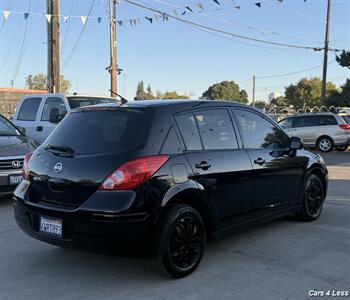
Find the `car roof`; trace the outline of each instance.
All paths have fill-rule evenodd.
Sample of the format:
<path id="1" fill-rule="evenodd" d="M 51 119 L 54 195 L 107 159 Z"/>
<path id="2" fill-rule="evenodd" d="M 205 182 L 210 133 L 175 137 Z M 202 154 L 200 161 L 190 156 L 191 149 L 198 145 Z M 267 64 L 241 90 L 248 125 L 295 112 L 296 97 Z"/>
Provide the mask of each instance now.
<path id="1" fill-rule="evenodd" d="M 150 107 L 157 108 L 166 107 L 176 109 L 188 109 L 201 106 L 206 107 L 210 106 L 231 105 L 243 107 L 248 107 L 247 105 L 232 101 L 215 100 L 195 100 L 173 99 L 169 100 L 165 99 L 166 100 L 143 100 L 129 101 L 122 106 L 125 107 Z M 108 108 L 117 107 L 121 106 L 117 103 L 105 103 L 96 105 L 92 106 L 100 108 L 104 107 Z M 253 109 L 253 107 L 249 107 Z M 80 108 L 83 109 L 85 108 Z"/>
<path id="2" fill-rule="evenodd" d="M 307 116 L 305 117 L 312 116 L 330 116 L 330 115 L 334 116 L 334 113 L 330 112 L 323 112 L 319 113 L 313 113 L 299 114 L 291 116 L 292 117 L 302 117 Z"/>

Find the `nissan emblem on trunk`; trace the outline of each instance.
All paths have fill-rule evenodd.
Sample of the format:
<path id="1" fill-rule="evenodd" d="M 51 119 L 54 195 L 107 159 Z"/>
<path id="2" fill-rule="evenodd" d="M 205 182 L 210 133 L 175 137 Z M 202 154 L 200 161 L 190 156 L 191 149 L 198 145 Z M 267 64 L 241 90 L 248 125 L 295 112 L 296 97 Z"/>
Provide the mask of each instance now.
<path id="1" fill-rule="evenodd" d="M 62 169 L 63 166 L 62 163 L 58 162 L 60 163 L 58 163 L 53 167 L 55 168 L 53 168 L 55 173 L 59 173 Z"/>

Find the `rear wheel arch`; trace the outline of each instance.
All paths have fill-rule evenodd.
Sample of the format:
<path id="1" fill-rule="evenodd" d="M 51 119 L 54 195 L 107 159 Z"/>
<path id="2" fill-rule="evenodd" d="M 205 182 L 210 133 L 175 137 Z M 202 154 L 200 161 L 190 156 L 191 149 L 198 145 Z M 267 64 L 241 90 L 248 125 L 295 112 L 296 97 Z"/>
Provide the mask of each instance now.
<path id="1" fill-rule="evenodd" d="M 211 235 L 213 228 L 214 221 L 209 208 L 206 202 L 200 195 L 196 193 L 191 192 L 189 193 L 181 193 L 178 195 L 176 195 L 167 202 L 163 209 L 160 220 L 162 222 L 167 214 L 174 205 L 178 205 L 183 204 L 190 206 L 199 212 L 202 218 L 206 228 L 206 232 L 207 240 L 210 240 Z"/>

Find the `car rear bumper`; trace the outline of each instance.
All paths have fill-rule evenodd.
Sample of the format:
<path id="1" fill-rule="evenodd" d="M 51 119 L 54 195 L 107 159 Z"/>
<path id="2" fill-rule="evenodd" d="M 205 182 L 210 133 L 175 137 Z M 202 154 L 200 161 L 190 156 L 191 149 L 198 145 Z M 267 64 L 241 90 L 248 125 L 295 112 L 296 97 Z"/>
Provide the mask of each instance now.
<path id="1" fill-rule="evenodd" d="M 47 243 L 63 247 L 76 248 L 82 250 L 112 254 L 142 257 L 149 257 L 153 255 L 155 247 L 155 233 L 154 226 L 148 213 L 144 212 L 131 213 L 96 210 L 84 210 L 78 209 L 71 211 L 47 207 L 38 205 L 34 205 L 15 194 L 13 200 L 16 222 L 25 233 L 34 238 Z M 62 221 L 62 238 L 57 238 L 46 234 L 40 233 L 40 217 L 58 219 Z"/>

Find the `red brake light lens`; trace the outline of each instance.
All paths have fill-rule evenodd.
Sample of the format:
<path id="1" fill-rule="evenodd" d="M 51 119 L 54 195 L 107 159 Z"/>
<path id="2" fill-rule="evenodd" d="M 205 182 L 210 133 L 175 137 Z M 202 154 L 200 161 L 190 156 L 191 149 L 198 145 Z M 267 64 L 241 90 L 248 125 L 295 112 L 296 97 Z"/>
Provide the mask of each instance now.
<path id="1" fill-rule="evenodd" d="M 350 130 L 350 124 L 341 124 L 339 125 L 342 129 L 346 130 Z"/>
<path id="2" fill-rule="evenodd" d="M 32 153 L 29 153 L 25 155 L 23 163 L 23 168 L 22 170 L 23 174 L 23 178 L 27 180 L 29 179 L 29 168 L 28 164 L 30 159 L 32 155 Z"/>
<path id="3" fill-rule="evenodd" d="M 152 177 L 164 164 L 170 157 L 167 155 L 161 155 L 157 156 L 151 156 L 145 157 L 130 161 L 124 164 L 119 167 L 109 176 L 103 181 L 99 187 L 99 190 L 126 190 L 135 188 Z"/>

